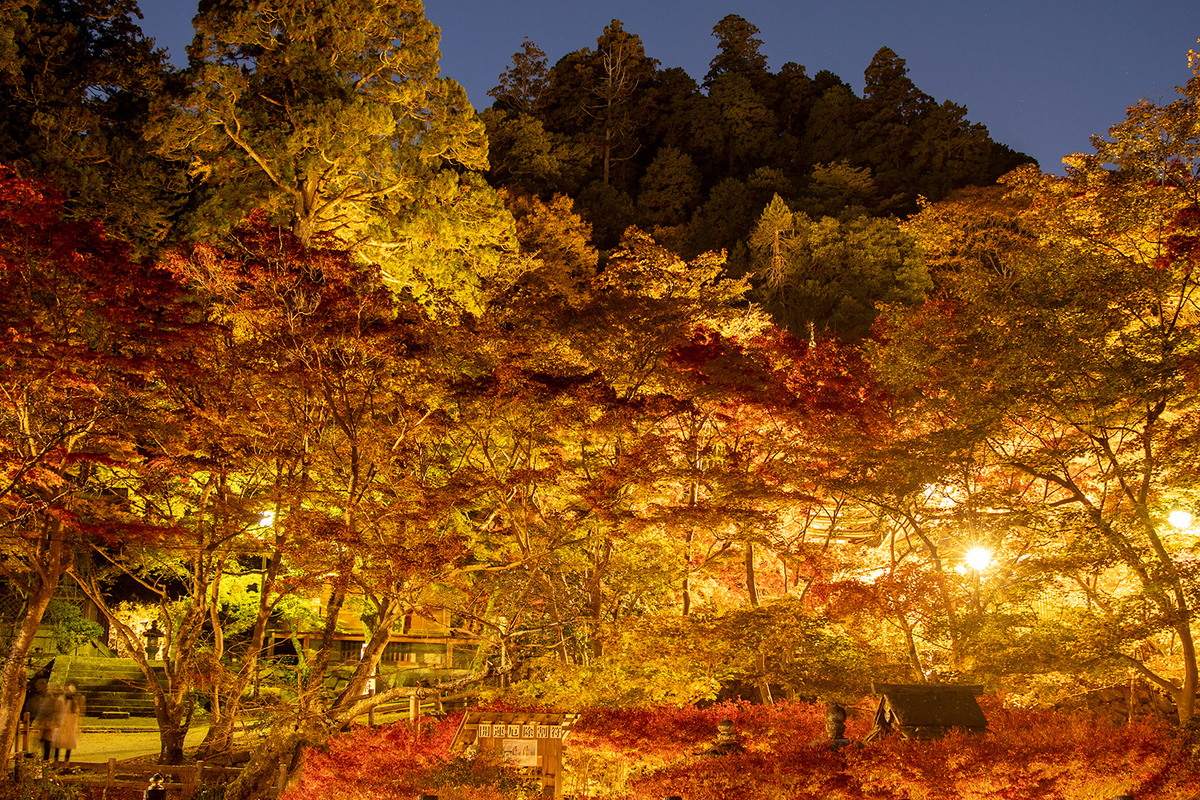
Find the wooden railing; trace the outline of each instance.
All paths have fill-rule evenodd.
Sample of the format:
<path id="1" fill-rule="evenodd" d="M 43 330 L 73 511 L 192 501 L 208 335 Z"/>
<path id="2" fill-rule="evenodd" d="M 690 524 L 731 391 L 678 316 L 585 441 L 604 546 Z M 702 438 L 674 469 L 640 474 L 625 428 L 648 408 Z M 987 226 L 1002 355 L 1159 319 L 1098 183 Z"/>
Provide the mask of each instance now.
<path id="1" fill-rule="evenodd" d="M 159 774 L 166 780 L 165 786 L 183 800 L 192 797 L 204 783 L 229 783 L 241 773 L 241 767 L 214 766 L 198 761 L 188 765 L 128 764 L 111 757 L 107 762 L 49 762 L 40 760 L 35 753 L 29 751 L 30 717 L 26 712 L 14 743 L 13 763 L 14 777 L 46 778 L 51 777 L 64 784 L 110 789 L 119 788 L 142 790 L 148 786 L 150 775 Z M 406 712 L 409 719 L 415 721 L 425 714 L 444 714 L 445 704 L 459 704 L 471 695 L 464 693 L 445 695 L 436 693 L 423 699 L 413 695 L 396 702 L 373 707 L 364 713 L 368 716 L 368 725 L 375 726 L 375 714 Z M 287 776 L 285 766 L 280 765 L 274 788 L 275 797 L 283 791 Z"/>
<path id="2" fill-rule="evenodd" d="M 131 764 L 119 763 L 114 757 L 105 762 L 46 762 L 38 760 L 34 754 L 27 753 L 16 759 L 15 774 L 17 778 L 53 778 L 63 784 L 109 789 L 120 788 L 143 790 L 148 786 L 150 775 L 159 774 L 165 779 L 163 786 L 183 800 L 193 797 L 203 784 L 228 784 L 241 773 L 241 768 L 206 765 L 202 760 L 186 765 Z M 287 771 L 281 766 L 274 788 L 274 796 L 281 794 Z"/>

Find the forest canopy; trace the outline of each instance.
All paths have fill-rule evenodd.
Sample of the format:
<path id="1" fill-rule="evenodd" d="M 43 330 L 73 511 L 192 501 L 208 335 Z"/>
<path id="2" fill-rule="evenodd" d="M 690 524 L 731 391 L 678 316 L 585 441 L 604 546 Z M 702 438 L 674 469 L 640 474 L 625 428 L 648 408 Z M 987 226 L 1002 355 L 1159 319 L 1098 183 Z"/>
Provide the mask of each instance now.
<path id="1" fill-rule="evenodd" d="M 174 71 L 137 28 L 132 3 L 15 0 L 0 31 L 0 507 L 0 577 L 22 606 L 4 630 L 0 739 L 13 736 L 34 635 L 64 586 L 79 590 L 101 611 L 112 644 L 154 674 L 142 640 L 151 622 L 163 632 L 162 679 L 151 680 L 165 761 L 177 763 L 197 703 L 210 714 L 205 754 L 225 753 L 246 714 L 266 714 L 280 727 L 227 797 L 250 797 L 277 765 L 383 701 L 419 693 L 387 654 L 420 620 L 436 621 L 446 666 L 488 698 L 540 707 L 681 705 L 719 697 L 857 699 L 872 682 L 980 682 L 1031 705 L 1138 676 L 1169 698 L 1180 723 L 1194 717 L 1198 675 L 1191 619 L 1200 595 L 1195 530 L 1198 405 L 1196 270 L 1200 263 L 1200 62 L 1172 103 L 1141 102 L 1056 178 L 990 137 L 958 104 L 926 96 L 887 47 L 867 64 L 862 98 L 837 76 L 791 63 L 769 71 L 753 24 L 732 14 L 713 27 L 719 49 L 701 82 L 652 58 L 619 20 L 553 65 L 526 39 L 478 115 L 438 65 L 438 34 L 417 2 L 202 2 L 187 68 Z"/>

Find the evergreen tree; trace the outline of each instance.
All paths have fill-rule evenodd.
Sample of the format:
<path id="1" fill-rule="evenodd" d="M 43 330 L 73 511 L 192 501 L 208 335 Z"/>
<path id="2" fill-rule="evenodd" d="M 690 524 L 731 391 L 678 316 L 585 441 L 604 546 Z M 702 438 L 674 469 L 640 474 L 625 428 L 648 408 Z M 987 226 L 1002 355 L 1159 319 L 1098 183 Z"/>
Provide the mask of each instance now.
<path id="1" fill-rule="evenodd" d="M 640 186 L 638 205 L 644 219 L 652 225 L 676 225 L 685 222 L 697 203 L 700 178 L 699 172 L 689 156 L 674 147 L 667 147 L 660 150 L 643 177 Z"/>
<path id="2" fill-rule="evenodd" d="M 482 125 L 457 82 L 438 77 L 438 30 L 424 18 L 420 0 L 283 2 L 268 7 L 243 0 L 203 0 L 195 23 L 197 34 L 189 50 L 188 91 L 161 132 L 162 152 L 185 160 L 203 183 L 189 232 L 196 239 L 228 230 L 256 207 L 263 207 L 276 223 L 287 225 L 305 246 L 320 234 L 333 234 L 363 257 L 380 265 L 392 290 L 410 293 L 427 303 L 475 307 L 484 280 L 505 280 L 500 252 L 510 246 L 513 225 L 498 199 L 476 171 L 487 167 L 487 144 Z"/>
<path id="3" fill-rule="evenodd" d="M 19 0 L 5 4 L 0 20 L 0 162 L 11 164 L 21 175 L 53 181 L 66 195 L 65 211 L 70 219 L 103 221 L 109 234 L 131 243 L 140 255 L 165 238 L 174 199 L 168 188 L 174 181 L 165 163 L 153 157 L 142 136 L 154 98 L 162 93 L 170 72 L 163 52 L 143 35 L 135 20 L 141 16 L 134 0 Z"/>
<path id="4" fill-rule="evenodd" d="M 767 58 L 759 51 L 762 41 L 756 37 L 760 30 L 739 15 L 728 14 L 714 26 L 712 35 L 718 39 L 718 53 L 710 62 L 710 68 L 702 84 L 707 89 L 722 75 L 739 75 L 746 78 L 756 85 L 760 85 L 767 74 Z"/>
<path id="5" fill-rule="evenodd" d="M 777 194 L 765 209 L 749 240 L 762 297 L 777 324 L 798 336 L 811 336 L 813 331 L 828 332 L 847 341 L 867 336 L 875 317 L 876 303 L 911 305 L 922 302 L 931 284 L 922 256 L 913 237 L 901 231 L 894 220 L 862 217 L 841 221 L 828 216 L 815 221 L 803 213 L 793 214 Z"/>
<path id="6" fill-rule="evenodd" d="M 698 112 L 695 127 L 697 144 L 709 151 L 705 160 L 712 168 L 721 170 L 725 175 L 746 175 L 761 166 L 777 166 L 779 136 L 775 117 L 764 98 L 757 92 L 749 78 L 739 74 L 726 74 L 716 79 L 709 92 L 709 96 L 697 106 Z"/>
<path id="7" fill-rule="evenodd" d="M 512 63 L 499 77 L 499 84 L 487 93 L 495 99 L 494 107 L 526 114 L 532 114 L 539 97 L 546 85 L 548 70 L 548 62 L 545 52 L 527 37 L 523 40 L 522 49 L 512 56 Z"/>
<path id="8" fill-rule="evenodd" d="M 557 191 L 576 190 L 590 161 L 591 152 L 565 135 L 546 130 L 541 120 L 535 116 L 519 112 L 512 112 L 493 107 L 479 114 L 485 124 L 489 141 L 491 166 L 488 175 L 494 185 L 519 188 L 526 192 L 546 197 Z"/>
<path id="9" fill-rule="evenodd" d="M 587 48 L 567 54 L 551 69 L 547 87 L 542 96 L 541 108 L 549 130 L 570 134 L 596 153 L 596 167 L 592 176 L 605 184 L 618 183 L 620 189 L 629 189 L 633 182 L 622 168 L 642 150 L 642 134 L 652 109 L 644 101 L 650 90 L 659 62 L 647 57 L 640 37 L 625 30 L 621 21 L 613 19 L 597 40 L 595 51 Z"/>

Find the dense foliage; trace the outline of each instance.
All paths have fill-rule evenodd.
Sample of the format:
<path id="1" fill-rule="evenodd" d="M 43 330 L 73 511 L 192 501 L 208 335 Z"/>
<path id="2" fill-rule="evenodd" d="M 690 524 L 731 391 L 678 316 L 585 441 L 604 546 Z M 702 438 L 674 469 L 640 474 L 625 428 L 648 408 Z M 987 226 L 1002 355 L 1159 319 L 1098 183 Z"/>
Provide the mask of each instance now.
<path id="1" fill-rule="evenodd" d="M 585 713 L 568 738 L 565 795 L 578 798 L 682 797 L 686 800 L 779 800 L 812 797 L 943 800 L 949 798 L 1095 798 L 1127 794 L 1150 799 L 1187 798 L 1200 788 L 1200 778 L 1187 748 L 1163 724 L 1149 720 L 1114 728 L 1093 718 L 1006 708 L 988 702 L 989 731 L 982 735 L 959 733 L 933 743 L 888 739 L 835 752 L 825 743 L 824 708 L 799 703 L 773 706 L 719 705 L 704 709 L 653 708 L 638 712 L 598 711 Z M 301 783 L 284 797 L 406 798 L 429 792 L 452 800 L 491 796 L 522 797 L 518 776 L 469 755 L 451 755 L 447 748 L 459 721 L 456 716 L 441 722 L 355 730 L 324 752 L 310 752 Z M 718 721 L 732 718 L 747 753 L 718 757 L 702 755 L 712 745 Z M 871 709 L 862 709 L 850 719 L 848 734 L 857 741 L 869 725 Z"/>
<path id="2" fill-rule="evenodd" d="M 527 39 L 491 93 L 496 102 L 483 116 L 492 145 L 492 177 L 500 183 L 547 196 L 558 191 L 579 199 L 581 213 L 597 228 L 597 242 L 608 247 L 629 224 L 636 224 L 687 254 L 734 246 L 748 234 L 753 220 L 774 193 L 810 215 L 905 214 L 915 209 L 918 196 L 939 200 L 958 187 L 988 184 L 1029 159 L 991 140 L 985 127 L 966 120 L 966 109 L 949 101 L 939 103 L 912 84 L 903 59 L 884 46 L 865 69 L 865 92 L 859 98 L 841 78 L 825 70 L 811 77 L 804 66 L 790 61 L 771 73 L 755 25 L 731 13 L 712 29 L 719 48 L 701 85 L 678 68 L 664 67 L 647 53 L 640 38 L 615 19 L 599 36 L 594 47 L 572 51 L 551 66 L 538 46 Z"/>
<path id="3" fill-rule="evenodd" d="M 198 701 L 211 715 L 204 755 L 226 752 L 249 709 L 276 727 L 227 796 L 249 799 L 313 745 L 349 759 L 336 736 L 374 704 L 431 691 L 412 669 L 377 670 L 415 620 L 433 624 L 450 685 L 499 702 L 572 710 L 641 730 L 636 771 L 581 725 L 578 750 L 620 791 L 718 796 L 759 773 L 775 795 L 949 786 L 984 795 L 1005 768 L 1015 785 L 1078 791 L 1085 754 L 1114 789 L 1166 792 L 1185 755 L 1147 721 L 1104 736 L 1073 719 L 1072 749 L 1032 738 L 1030 712 L 996 710 L 996 736 L 926 747 L 891 745 L 834 756 L 806 745 L 818 736 L 799 698 L 858 702 L 872 682 L 974 681 L 1044 704 L 1102 685 L 1147 680 L 1186 724 L 1200 684 L 1191 620 L 1200 598 L 1194 526 L 1198 409 L 1196 266 L 1200 261 L 1200 64 L 1173 104 L 1140 103 L 1061 178 L 1044 175 L 965 120 L 965 110 L 920 93 L 892 51 L 875 55 L 861 99 L 836 77 L 790 64 L 769 72 L 753 24 L 731 15 L 715 26 L 719 52 L 702 83 L 657 63 L 619 21 L 553 66 L 527 41 L 478 118 L 457 83 L 437 75 L 437 33 L 418 3 L 203 2 L 187 70 L 169 72 L 133 25 L 133 6 L 14 1 L 0 31 L 1 149 L 15 164 L 0 175 L 0 573 L 20 603 L 3 658 L 0 736 L 10 733 L 33 637 L 61 580 L 72 579 L 104 615 L 113 639 L 141 665 L 154 698 L 164 761 L 178 761 Z M 481 797 L 509 778 L 494 765 L 446 760 L 433 732 L 392 728 L 367 749 L 409 748 L 414 760 L 394 785 L 458 781 Z M 718 713 L 736 714 L 756 742 L 739 770 L 674 757 Z M 763 709 L 665 711 L 729 696 L 756 700 Z M 150 622 L 163 630 L 160 681 L 140 644 Z M 1140 755 L 1132 778 L 1108 762 L 1119 741 Z M 648 719 L 675 732 L 654 744 Z M 35 70 L 39 46 L 56 57 Z"/>

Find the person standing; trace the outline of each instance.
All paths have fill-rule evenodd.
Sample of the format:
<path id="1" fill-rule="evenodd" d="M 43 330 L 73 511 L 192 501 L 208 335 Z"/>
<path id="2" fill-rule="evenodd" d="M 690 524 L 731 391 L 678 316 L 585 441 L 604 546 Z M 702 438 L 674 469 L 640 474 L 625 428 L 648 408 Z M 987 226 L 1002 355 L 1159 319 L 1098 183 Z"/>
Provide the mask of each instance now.
<path id="1" fill-rule="evenodd" d="M 54 760 L 58 762 L 60 749 L 65 751 L 63 762 L 69 762 L 72 750 L 77 746 L 80 721 L 85 713 L 85 699 L 83 695 L 78 693 L 76 685 L 72 682 L 68 682 L 65 687 L 65 691 L 61 701 L 62 705 L 59 725 L 55 742 Z"/>
<path id="2" fill-rule="evenodd" d="M 57 731 L 61 721 L 62 709 L 62 701 L 59 695 L 59 688 L 57 684 L 50 683 L 45 694 L 40 700 L 36 717 L 36 721 L 40 731 L 40 738 L 42 743 L 43 761 L 50 761 L 50 751 L 54 744 L 57 737 Z"/>

